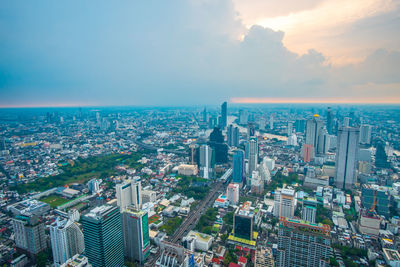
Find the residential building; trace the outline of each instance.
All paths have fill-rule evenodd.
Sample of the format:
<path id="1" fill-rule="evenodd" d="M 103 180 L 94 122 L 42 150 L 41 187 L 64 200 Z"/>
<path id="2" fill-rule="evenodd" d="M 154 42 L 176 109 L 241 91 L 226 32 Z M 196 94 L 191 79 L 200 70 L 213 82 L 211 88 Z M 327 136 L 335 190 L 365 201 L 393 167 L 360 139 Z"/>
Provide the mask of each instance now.
<path id="1" fill-rule="evenodd" d="M 310 223 L 314 223 L 316 222 L 317 206 L 318 203 L 317 203 L 316 199 L 308 198 L 304 198 L 306 199 L 303 199 L 302 218 L 305 221 L 312 222 Z"/>
<path id="2" fill-rule="evenodd" d="M 240 185 L 236 183 L 230 183 L 227 188 L 227 192 L 226 194 L 229 201 L 230 206 L 231 205 L 235 205 L 238 203 L 239 199 L 239 195 Z"/>
<path id="3" fill-rule="evenodd" d="M 281 189 L 279 188 L 275 191 L 274 198 L 274 216 L 279 218 L 280 217 L 287 217 L 291 218 L 294 216 L 295 204 L 295 190 L 286 188 Z"/>
<path id="4" fill-rule="evenodd" d="M 200 167 L 200 176 L 207 179 L 210 179 L 215 177 L 215 172 L 214 168 L 215 162 L 215 155 L 214 151 L 210 146 L 206 145 L 201 145 L 199 149 L 200 149 L 199 165 Z"/>
<path id="5" fill-rule="evenodd" d="M 46 239 L 44 223 L 35 215 L 27 216 L 22 215 L 18 215 L 12 219 L 13 230 L 15 235 L 14 240 L 17 248 L 21 249 L 27 252 L 31 255 L 35 255 L 47 248 L 47 239 Z"/>
<path id="6" fill-rule="evenodd" d="M 122 211 L 128 207 L 129 206 L 133 205 L 138 209 L 140 209 L 142 205 L 141 188 L 141 183 L 142 182 L 131 179 L 116 185 L 116 189 L 117 203 L 121 210 Z"/>

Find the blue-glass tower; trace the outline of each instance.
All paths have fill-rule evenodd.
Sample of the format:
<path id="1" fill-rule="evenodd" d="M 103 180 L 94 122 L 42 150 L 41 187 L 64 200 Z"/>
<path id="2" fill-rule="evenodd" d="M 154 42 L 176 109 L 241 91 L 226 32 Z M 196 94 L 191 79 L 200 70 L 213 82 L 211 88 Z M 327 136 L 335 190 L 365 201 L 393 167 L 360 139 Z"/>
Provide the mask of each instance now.
<path id="1" fill-rule="evenodd" d="M 85 245 L 85 254 L 88 258 L 89 263 L 96 267 L 107 267 L 124 266 L 124 250 L 122 230 L 122 220 L 119 207 L 115 206 L 104 205 L 95 208 L 82 217 L 82 222 Z"/>
<path id="2" fill-rule="evenodd" d="M 235 184 L 236 183 L 242 184 L 244 177 L 245 172 L 244 165 L 244 151 L 242 150 L 237 150 L 234 152 L 233 159 L 233 167 L 232 180 Z"/>

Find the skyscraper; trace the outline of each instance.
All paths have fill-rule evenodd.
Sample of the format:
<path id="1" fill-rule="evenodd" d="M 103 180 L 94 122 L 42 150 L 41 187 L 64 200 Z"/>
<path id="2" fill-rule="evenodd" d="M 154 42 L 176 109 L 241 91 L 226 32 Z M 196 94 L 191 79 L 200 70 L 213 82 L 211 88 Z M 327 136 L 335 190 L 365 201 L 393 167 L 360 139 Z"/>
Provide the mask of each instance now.
<path id="1" fill-rule="evenodd" d="M 254 122 L 249 122 L 247 126 L 247 136 L 249 140 L 251 137 L 255 137 L 256 135 L 256 126 Z"/>
<path id="2" fill-rule="evenodd" d="M 304 133 L 305 131 L 305 124 L 306 124 L 304 119 L 299 119 L 295 121 L 295 126 L 296 132 L 300 133 Z"/>
<path id="3" fill-rule="evenodd" d="M 31 216 L 17 215 L 12 221 L 13 228 L 15 237 L 15 243 L 17 247 L 27 252 L 32 255 L 35 255 L 47 248 L 47 244 L 46 240 L 44 223 L 36 216 L 32 215 Z"/>
<path id="4" fill-rule="evenodd" d="M 214 150 L 209 146 L 207 145 L 201 145 L 199 149 L 200 149 L 199 163 L 200 167 L 200 176 L 207 179 L 212 178 L 214 178 L 215 174 L 214 168 L 215 162 Z"/>
<path id="5" fill-rule="evenodd" d="M 371 135 L 372 129 L 371 125 L 364 124 L 360 126 L 360 142 L 361 144 L 365 144 L 367 145 L 371 143 Z"/>
<path id="6" fill-rule="evenodd" d="M 230 205 L 235 205 L 238 203 L 239 199 L 239 189 L 240 187 L 238 183 L 230 183 L 227 188 L 227 193 L 226 191 L 227 198 L 229 201 Z"/>
<path id="7" fill-rule="evenodd" d="M 203 115 L 203 119 L 202 117 L 203 122 L 207 123 L 207 111 L 205 107 L 202 114 Z"/>
<path id="8" fill-rule="evenodd" d="M 251 202 L 246 202 L 240 207 L 238 207 L 234 215 L 233 222 L 233 234 L 235 237 L 244 239 L 249 240 L 253 240 L 254 214 L 251 210 L 250 208 L 251 206 Z"/>
<path id="9" fill-rule="evenodd" d="M 235 150 L 233 157 L 233 166 L 232 181 L 241 185 L 242 185 L 245 174 L 244 157 L 244 151 L 242 150 Z"/>
<path id="10" fill-rule="evenodd" d="M 258 141 L 256 137 L 251 137 L 249 141 L 249 175 L 251 176 L 252 173 L 257 169 L 258 161 Z"/>
<path id="11" fill-rule="evenodd" d="M 330 229 L 329 225 L 315 224 L 298 220 L 285 218 L 281 218 L 279 222 L 277 259 L 276 266 L 281 267 L 292 266 L 292 267 L 315 266 L 329 266 L 329 260 L 331 253 L 331 242 Z"/>
<path id="12" fill-rule="evenodd" d="M 56 221 L 52 223 L 49 227 L 53 256 L 54 266 L 58 267 L 65 263 L 68 259 L 72 258 L 75 254 L 81 254 L 84 250 L 84 239 L 83 234 L 77 224 L 70 220 L 62 217 L 57 217 Z"/>
<path id="13" fill-rule="evenodd" d="M 385 142 L 384 144 L 383 140 L 378 140 L 376 147 L 375 160 L 375 166 L 379 168 L 389 168 L 390 166 L 389 162 L 388 164 L 387 155 L 385 149 Z"/>
<path id="14" fill-rule="evenodd" d="M 329 106 L 327 112 L 327 121 L 326 126 L 327 124 L 327 130 L 329 134 L 333 134 L 333 125 L 334 127 L 333 114 L 332 110 Z"/>
<path id="15" fill-rule="evenodd" d="M 315 223 L 316 219 L 317 207 L 317 203 L 316 199 L 305 198 L 303 201 L 302 215 L 302 219 L 305 221 L 312 222 L 310 223 Z"/>
<path id="16" fill-rule="evenodd" d="M 239 123 L 242 125 L 246 125 L 248 122 L 248 116 L 249 118 L 248 111 L 246 110 L 240 110 L 239 113 Z"/>
<path id="17" fill-rule="evenodd" d="M 305 144 L 309 144 L 311 145 L 316 149 L 318 142 L 318 138 L 319 134 L 323 127 L 323 123 L 320 119 L 318 114 L 315 114 L 313 118 L 309 120 L 307 120 L 306 127 L 306 139 Z"/>
<path id="18" fill-rule="evenodd" d="M 149 254 L 150 250 L 149 228 L 148 223 L 148 216 L 147 212 L 143 211 L 139 211 L 132 207 L 128 207 L 122 214 L 123 220 L 124 246 L 124 251 L 125 255 L 129 260 L 134 261 L 138 261 L 143 264 L 145 260 Z"/>
<path id="19" fill-rule="evenodd" d="M 274 129 L 274 117 L 271 113 L 269 122 L 270 130 L 272 130 Z"/>
<path id="20" fill-rule="evenodd" d="M 139 181 L 131 180 L 128 180 L 116 185 L 116 189 L 117 203 L 121 210 L 122 211 L 127 207 L 131 205 L 133 205 L 138 209 L 140 209 L 142 204 L 141 195 L 141 182 Z"/>
<path id="21" fill-rule="evenodd" d="M 123 266 L 124 262 L 124 247 L 122 229 L 122 223 L 120 211 L 118 207 L 105 205 L 95 208 L 82 217 L 82 222 L 85 245 L 85 255 L 88 257 L 89 263 L 96 267 L 108 267 Z"/>
<path id="22" fill-rule="evenodd" d="M 330 136 L 325 128 L 324 128 L 319 131 L 319 132 L 317 148 L 316 148 L 318 156 L 319 155 L 324 155 L 329 152 L 328 151 L 330 147 Z"/>
<path id="23" fill-rule="evenodd" d="M 220 128 L 216 127 L 215 127 L 213 131 L 211 132 L 208 144 L 214 151 L 215 153 L 215 162 L 218 164 L 222 164 L 227 162 L 228 160 L 228 148 L 226 144 L 225 142 L 224 144 L 224 137 Z"/>
<path id="24" fill-rule="evenodd" d="M 232 147 L 232 146 L 237 147 L 239 146 L 239 131 L 238 127 L 234 127 L 231 123 L 228 127 L 227 132 L 227 141 L 228 145 Z"/>
<path id="25" fill-rule="evenodd" d="M 294 216 L 295 204 L 295 190 L 291 189 L 284 188 L 282 189 L 278 188 L 275 192 L 274 197 L 274 216 L 279 218 L 280 217 L 287 217 L 291 218 Z"/>
<path id="26" fill-rule="evenodd" d="M 357 159 L 359 147 L 359 128 L 347 127 L 341 127 L 338 132 L 338 143 L 337 147 L 336 160 L 335 183 L 336 187 L 343 189 L 351 189 L 356 181 L 356 173 Z"/>
<path id="27" fill-rule="evenodd" d="M 224 102 L 221 106 L 221 121 L 220 125 L 221 129 L 224 129 L 227 125 L 227 102 Z"/>
<path id="28" fill-rule="evenodd" d="M 290 136 L 291 136 L 291 135 L 293 131 L 293 123 L 292 122 L 288 122 L 287 131 L 287 135 Z"/>

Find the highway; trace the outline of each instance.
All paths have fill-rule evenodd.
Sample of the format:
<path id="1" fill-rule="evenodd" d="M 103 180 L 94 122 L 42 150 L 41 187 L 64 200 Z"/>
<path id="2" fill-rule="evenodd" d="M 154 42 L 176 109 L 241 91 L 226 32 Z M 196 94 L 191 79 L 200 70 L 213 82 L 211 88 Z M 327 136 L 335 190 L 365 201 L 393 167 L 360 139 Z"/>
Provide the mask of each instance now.
<path id="1" fill-rule="evenodd" d="M 137 145 L 143 148 L 150 150 L 156 151 L 160 148 L 158 148 L 152 145 L 142 143 L 142 142 L 136 140 L 132 141 Z M 173 153 L 179 155 L 186 155 L 189 154 L 185 151 L 177 150 L 167 149 L 163 149 L 164 152 L 169 153 Z"/>

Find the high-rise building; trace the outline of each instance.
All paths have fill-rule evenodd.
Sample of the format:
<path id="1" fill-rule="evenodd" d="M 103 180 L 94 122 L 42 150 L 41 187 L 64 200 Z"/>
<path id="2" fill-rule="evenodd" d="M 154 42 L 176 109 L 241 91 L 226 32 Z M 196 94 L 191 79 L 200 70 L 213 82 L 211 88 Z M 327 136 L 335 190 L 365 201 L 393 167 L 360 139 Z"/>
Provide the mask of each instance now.
<path id="1" fill-rule="evenodd" d="M 274 117 L 271 113 L 269 121 L 270 130 L 273 130 L 274 128 Z"/>
<path id="2" fill-rule="evenodd" d="M 306 128 L 306 137 L 305 144 L 307 144 L 311 145 L 316 149 L 318 144 L 318 140 L 319 134 L 323 127 L 323 123 L 320 119 L 318 114 L 315 114 L 312 119 L 308 120 L 307 119 Z"/>
<path id="3" fill-rule="evenodd" d="M 47 244 L 46 240 L 44 223 L 37 216 L 31 215 L 32 216 L 17 215 L 12 221 L 13 228 L 15 237 L 15 241 L 16 247 L 23 250 L 32 255 L 35 255 L 47 248 Z"/>
<path id="4" fill-rule="evenodd" d="M 291 189 L 284 188 L 282 189 L 278 188 L 275 192 L 274 197 L 274 216 L 279 218 L 280 217 L 287 217 L 291 218 L 294 216 L 295 206 L 295 190 Z"/>
<path id="5" fill-rule="evenodd" d="M 235 183 L 242 185 L 245 174 L 244 155 L 244 151 L 242 150 L 235 150 L 233 157 L 233 166 L 232 181 Z"/>
<path id="6" fill-rule="evenodd" d="M 227 192 L 226 194 L 230 204 L 232 205 L 236 205 L 238 203 L 239 199 L 239 195 L 240 185 L 236 183 L 230 183 L 227 188 Z"/>
<path id="7" fill-rule="evenodd" d="M 316 199 L 306 198 L 303 201 L 302 215 L 302 219 L 309 222 L 314 223 L 316 222 L 317 204 L 317 203 Z"/>
<path id="8" fill-rule="evenodd" d="M 202 119 L 204 123 L 207 123 L 207 111 L 205 107 L 202 114 L 203 116 L 203 118 Z"/>
<path id="9" fill-rule="evenodd" d="M 227 102 L 224 102 L 221 106 L 221 121 L 220 125 L 221 129 L 224 129 L 227 125 Z"/>
<path id="10" fill-rule="evenodd" d="M 133 205 L 138 209 L 140 209 L 142 204 L 141 189 L 141 183 L 142 182 L 131 179 L 133 180 L 127 180 L 121 183 L 116 185 L 116 189 L 117 203 L 121 210 L 122 211 L 126 208 L 131 205 Z"/>
<path id="11" fill-rule="evenodd" d="M 207 179 L 212 178 L 214 178 L 215 174 L 214 166 L 215 164 L 215 155 L 214 151 L 210 146 L 206 145 L 201 145 L 199 149 L 200 149 L 199 163 L 200 167 L 200 176 Z"/>
<path id="12" fill-rule="evenodd" d="M 251 137 L 255 137 L 256 135 L 256 126 L 254 122 L 249 122 L 247 126 L 247 136 L 249 140 Z"/>
<path id="13" fill-rule="evenodd" d="M 328 134 L 333 134 L 333 129 L 334 123 L 333 118 L 334 120 L 333 116 L 333 112 L 331 108 L 329 107 L 328 106 L 327 115 L 327 122 L 326 122 Z"/>
<path id="14" fill-rule="evenodd" d="M 249 240 L 253 240 L 254 215 L 253 210 L 252 212 L 250 208 L 251 206 L 251 202 L 245 202 L 242 206 L 237 208 L 233 219 L 233 235 L 238 238 Z"/>
<path id="15" fill-rule="evenodd" d="M 122 213 L 123 221 L 124 245 L 124 249 L 125 257 L 132 261 L 138 261 L 139 263 L 143 263 L 148 256 L 150 251 L 149 226 L 148 225 L 148 213 L 144 211 L 138 211 L 133 207 L 129 207 Z"/>
<path id="16" fill-rule="evenodd" d="M 376 147 L 375 160 L 375 166 L 379 168 L 389 168 L 390 166 L 390 165 L 387 159 L 387 155 L 385 149 L 385 143 L 381 140 L 380 139 L 377 143 Z"/>
<path id="17" fill-rule="evenodd" d="M 319 133 L 318 140 L 318 144 L 316 148 L 317 150 L 317 154 L 319 155 L 323 155 L 327 154 L 330 147 L 330 136 L 327 131 L 326 129 L 321 129 Z"/>
<path id="18" fill-rule="evenodd" d="M 220 128 L 216 127 L 215 127 L 213 131 L 211 132 L 208 144 L 214 151 L 215 153 L 215 161 L 218 165 L 219 164 L 227 163 L 228 159 L 228 147 L 224 141 L 224 137 Z"/>
<path id="19" fill-rule="evenodd" d="M 306 123 L 304 119 L 299 119 L 295 121 L 295 128 L 297 133 L 304 133 L 305 131 L 305 127 Z"/>
<path id="20" fill-rule="evenodd" d="M 291 266 L 295 267 L 312 266 L 329 266 L 329 259 L 332 253 L 331 242 L 330 229 L 329 225 L 316 224 L 303 221 L 285 218 L 282 217 L 279 222 L 277 259 L 276 266 L 281 267 Z"/>
<path id="21" fill-rule="evenodd" d="M 98 179 L 94 178 L 92 179 L 88 182 L 88 187 L 90 192 L 93 193 L 98 193 L 100 189 L 100 181 Z"/>
<path id="22" fill-rule="evenodd" d="M 343 125 L 341 126 L 346 127 L 350 127 L 350 117 L 344 117 L 343 121 Z"/>
<path id="23" fill-rule="evenodd" d="M 79 227 L 76 223 L 69 219 L 60 217 L 59 216 L 49 227 L 51 243 L 53 256 L 54 266 L 58 267 L 65 263 L 69 259 L 77 254 L 81 254 L 84 250 L 84 239 L 83 234 Z"/>
<path id="24" fill-rule="evenodd" d="M 365 144 L 367 145 L 371 143 L 371 137 L 372 129 L 371 125 L 364 124 L 360 126 L 360 144 Z"/>
<path id="25" fill-rule="evenodd" d="M 6 145 L 5 138 L 4 137 L 0 137 L 0 151 L 6 150 Z"/>
<path id="26" fill-rule="evenodd" d="M 250 176 L 257 168 L 258 162 L 258 141 L 256 137 L 252 137 L 249 141 L 249 167 L 248 172 Z"/>
<path id="27" fill-rule="evenodd" d="M 302 149 L 302 153 L 304 162 L 310 162 L 314 157 L 314 147 L 312 145 L 308 144 L 303 144 Z"/>
<path id="28" fill-rule="evenodd" d="M 85 245 L 85 255 L 88 257 L 89 263 L 96 267 L 106 267 L 123 266 L 124 262 L 124 248 L 121 213 L 119 208 L 115 206 L 104 205 L 95 208 L 82 217 L 82 222 Z"/>
<path id="29" fill-rule="evenodd" d="M 232 146 L 237 147 L 239 146 L 239 137 L 240 137 L 239 133 L 239 129 L 238 127 L 234 127 L 231 123 L 228 127 L 227 132 L 227 141 L 228 145 L 232 147 Z"/>
<path id="30" fill-rule="evenodd" d="M 248 122 L 249 115 L 247 110 L 240 110 L 239 113 L 239 124 L 244 125 L 246 125 Z"/>
<path id="31" fill-rule="evenodd" d="M 287 136 L 291 136 L 291 135 L 293 131 L 293 123 L 292 122 L 288 122 L 287 131 Z"/>
<path id="32" fill-rule="evenodd" d="M 341 127 L 338 132 L 338 143 L 336 157 L 335 179 L 334 179 L 336 187 L 343 189 L 351 189 L 356 181 L 356 170 L 358 162 L 357 162 L 359 146 L 359 128 L 347 127 Z"/>
<path id="33" fill-rule="evenodd" d="M 386 216 L 387 219 L 390 214 L 389 206 L 390 204 L 390 196 L 388 191 L 383 187 L 373 184 L 363 184 L 362 189 L 362 196 L 361 194 L 362 205 L 365 209 L 373 211 L 376 210 L 377 214 L 381 215 Z"/>

